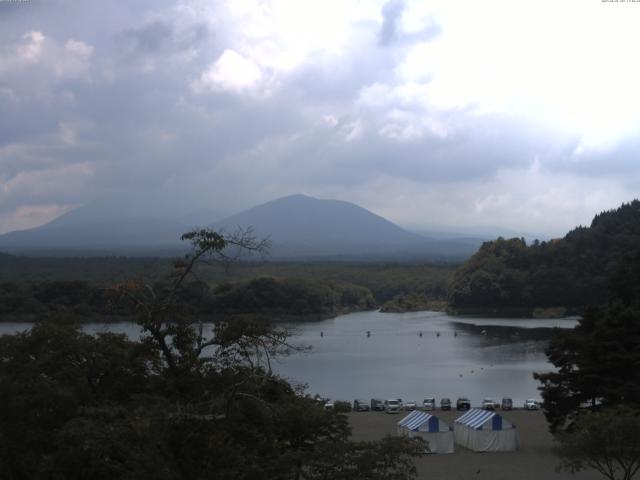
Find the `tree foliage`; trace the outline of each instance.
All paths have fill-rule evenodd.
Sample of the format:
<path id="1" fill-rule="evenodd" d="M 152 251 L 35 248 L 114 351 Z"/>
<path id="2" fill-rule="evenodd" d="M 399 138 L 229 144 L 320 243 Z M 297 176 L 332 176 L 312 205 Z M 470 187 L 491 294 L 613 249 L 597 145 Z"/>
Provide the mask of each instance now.
<path id="1" fill-rule="evenodd" d="M 189 281 L 199 260 L 226 246 L 227 239 L 205 229 L 184 236 L 194 245 L 193 253 L 178 263 L 167 277 L 154 283 L 124 282 L 114 288 L 126 307 L 134 310 L 143 334 L 139 342 L 114 334 L 90 335 L 60 320 L 37 323 L 30 331 L 0 338 L 0 477 L 11 480 L 42 479 L 225 479 L 410 478 L 415 472 L 411 459 L 425 447 L 411 439 L 392 439 L 369 443 L 352 443 L 346 417 L 327 410 L 271 371 L 271 358 L 287 349 L 287 332 L 252 316 L 230 320 L 218 317 L 210 333 L 194 320 L 187 299 L 195 294 Z"/>
<path id="2" fill-rule="evenodd" d="M 500 238 L 492 242 L 486 242 L 473 257 L 457 270 L 450 285 L 448 296 L 450 305 L 458 309 L 497 309 L 549 307 L 563 306 L 578 311 L 587 305 L 606 302 L 608 295 L 608 280 L 624 257 L 640 248 L 640 201 L 635 200 L 616 209 L 596 215 L 589 227 L 578 227 L 568 233 L 564 238 L 543 242 L 536 241 L 529 245 L 522 239 L 515 238 L 507 240 Z"/>
<path id="3" fill-rule="evenodd" d="M 640 260 L 640 255 L 625 258 L 614 276 L 611 289 L 612 297 L 607 305 L 589 307 L 572 331 L 556 331 L 547 349 L 547 356 L 558 371 L 534 375 L 542 383 L 541 390 L 544 401 L 543 409 L 553 432 L 571 425 L 584 407 L 594 409 L 622 404 L 640 407 L 640 313 Z"/>
<path id="4" fill-rule="evenodd" d="M 612 408 L 581 415 L 577 420 L 571 432 L 565 432 L 557 436 L 559 444 L 557 451 L 562 459 L 560 469 L 575 473 L 590 468 L 594 469 L 610 480 L 631 480 L 637 473 L 640 467 L 640 411 L 627 408 Z"/>

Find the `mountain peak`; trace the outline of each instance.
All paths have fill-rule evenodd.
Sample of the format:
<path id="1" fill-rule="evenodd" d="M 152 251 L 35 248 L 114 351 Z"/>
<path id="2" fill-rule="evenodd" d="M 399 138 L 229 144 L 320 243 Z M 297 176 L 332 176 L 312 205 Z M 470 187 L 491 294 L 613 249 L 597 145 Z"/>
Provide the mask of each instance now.
<path id="1" fill-rule="evenodd" d="M 238 227 L 252 227 L 258 235 L 271 237 L 275 244 L 303 245 L 308 246 L 364 246 L 398 246 L 418 243 L 424 239 L 357 205 L 346 201 L 318 199 L 305 195 L 297 194 L 276 199 L 257 206 L 223 220 L 215 226 L 226 229 L 232 229 Z"/>

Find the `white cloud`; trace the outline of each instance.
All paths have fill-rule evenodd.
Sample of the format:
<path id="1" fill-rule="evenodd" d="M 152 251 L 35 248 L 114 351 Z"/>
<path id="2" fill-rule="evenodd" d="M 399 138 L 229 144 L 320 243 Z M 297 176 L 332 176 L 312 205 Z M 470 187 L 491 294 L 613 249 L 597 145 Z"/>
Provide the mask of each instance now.
<path id="1" fill-rule="evenodd" d="M 91 162 L 81 162 L 35 170 L 20 172 L 0 185 L 0 198 L 20 195 L 24 197 L 67 193 L 71 187 L 80 189 L 82 184 L 88 181 L 94 174 L 94 170 Z"/>
<path id="2" fill-rule="evenodd" d="M 21 38 L 26 41 L 16 47 L 16 51 L 19 58 L 27 62 L 31 62 L 36 61 L 40 56 L 45 38 L 41 31 L 28 31 Z"/>
<path id="3" fill-rule="evenodd" d="M 74 204 L 61 205 L 57 204 L 45 204 L 43 205 L 25 205 L 18 207 L 14 210 L 4 213 L 0 212 L 0 234 L 6 233 L 11 231 L 28 229 L 40 225 L 44 224 L 70 211 L 78 206 Z"/>
<path id="4" fill-rule="evenodd" d="M 334 127 L 338 125 L 339 121 L 336 117 L 336 116 L 329 114 L 322 116 L 322 118 L 324 123 L 328 126 L 333 128 Z"/>
<path id="5" fill-rule="evenodd" d="M 87 58 L 91 56 L 93 52 L 93 47 L 83 42 L 71 39 L 68 39 L 65 44 L 65 49 L 81 58 Z"/>
<path id="6" fill-rule="evenodd" d="M 258 88 L 261 84 L 264 78 L 261 69 L 252 61 L 244 57 L 235 51 L 227 49 L 223 52 L 221 56 L 204 71 L 199 79 L 194 86 L 197 92 L 207 90 L 216 92 L 223 91 L 231 91 L 237 93 L 241 93 Z"/>
<path id="7" fill-rule="evenodd" d="M 63 42 L 40 31 L 32 30 L 25 33 L 18 39 L 11 39 L 7 41 L 4 47 L 0 47 L 0 73 L 5 81 L 11 86 L 10 91 L 14 100 L 37 97 L 50 100 L 56 97 L 55 88 L 63 82 L 70 80 L 85 81 L 90 79 L 90 72 L 93 53 L 93 47 L 84 42 L 70 38 Z"/>
<path id="8" fill-rule="evenodd" d="M 544 124 L 551 124 L 558 130 L 583 137 L 585 144 L 595 146 L 614 142 L 640 128 L 640 96 L 636 94 L 640 78 L 640 65 L 629 60 L 634 55 L 631 46 L 640 43 L 640 30 L 636 29 L 640 18 L 640 9 L 632 6 L 570 0 L 558 3 L 549 1 L 523 3 L 492 0 L 459 4 L 437 0 L 432 3 L 433 14 L 442 24 L 442 35 L 434 42 L 415 45 L 396 69 L 401 82 L 425 83 L 429 103 L 438 109 L 456 109 L 473 106 L 480 113 L 494 112 L 514 114 Z"/>

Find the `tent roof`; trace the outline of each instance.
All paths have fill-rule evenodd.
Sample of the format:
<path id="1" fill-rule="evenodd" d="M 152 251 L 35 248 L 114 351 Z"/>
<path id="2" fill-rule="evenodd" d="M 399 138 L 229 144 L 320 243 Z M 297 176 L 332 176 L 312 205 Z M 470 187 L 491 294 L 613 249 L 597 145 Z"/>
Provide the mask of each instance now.
<path id="1" fill-rule="evenodd" d="M 455 423 L 464 425 L 474 429 L 481 429 L 490 419 L 492 422 L 492 430 L 501 430 L 503 425 L 502 418 L 500 415 L 493 411 L 489 411 L 480 409 L 471 409 L 463 415 L 455 420 Z"/>
<path id="2" fill-rule="evenodd" d="M 426 426 L 426 430 L 430 432 L 439 432 L 439 419 L 433 415 L 422 411 L 415 410 L 397 423 L 398 426 L 406 428 L 412 431 L 417 431 L 422 427 Z"/>

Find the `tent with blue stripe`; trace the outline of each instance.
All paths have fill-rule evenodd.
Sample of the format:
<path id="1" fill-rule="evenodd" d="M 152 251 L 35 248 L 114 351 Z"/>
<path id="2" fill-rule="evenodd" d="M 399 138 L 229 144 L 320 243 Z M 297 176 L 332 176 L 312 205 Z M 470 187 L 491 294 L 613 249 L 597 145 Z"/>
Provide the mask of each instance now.
<path id="1" fill-rule="evenodd" d="M 454 427 L 454 435 L 456 443 L 477 452 L 515 451 L 517 448 L 517 431 L 514 425 L 496 412 L 479 409 L 472 409 L 467 412 L 455 420 Z"/>
<path id="2" fill-rule="evenodd" d="M 451 427 L 437 417 L 426 412 L 414 410 L 397 423 L 397 428 L 398 434 L 411 437 L 421 437 L 427 442 L 431 453 L 454 453 L 454 435 Z"/>

